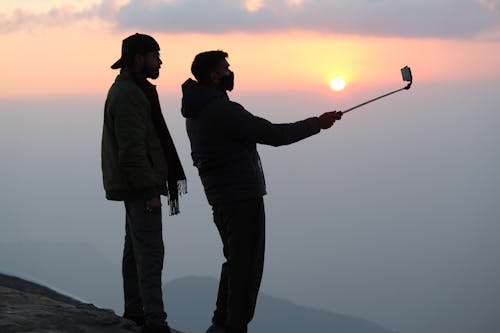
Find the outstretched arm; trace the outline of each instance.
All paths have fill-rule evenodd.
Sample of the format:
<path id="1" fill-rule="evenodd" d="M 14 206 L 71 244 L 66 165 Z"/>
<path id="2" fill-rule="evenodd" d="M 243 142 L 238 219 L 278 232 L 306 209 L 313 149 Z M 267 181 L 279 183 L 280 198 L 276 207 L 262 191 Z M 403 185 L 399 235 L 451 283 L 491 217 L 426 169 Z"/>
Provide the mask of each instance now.
<path id="1" fill-rule="evenodd" d="M 274 146 L 288 145 L 304 139 L 320 132 L 321 129 L 326 129 L 331 127 L 335 121 L 341 119 L 342 113 L 334 111 L 325 113 L 318 117 L 313 117 L 292 123 L 275 124 L 265 119 L 253 115 L 241 106 L 236 104 L 239 107 L 225 114 L 229 116 L 227 129 L 231 132 L 233 137 L 238 137 L 253 142 Z"/>

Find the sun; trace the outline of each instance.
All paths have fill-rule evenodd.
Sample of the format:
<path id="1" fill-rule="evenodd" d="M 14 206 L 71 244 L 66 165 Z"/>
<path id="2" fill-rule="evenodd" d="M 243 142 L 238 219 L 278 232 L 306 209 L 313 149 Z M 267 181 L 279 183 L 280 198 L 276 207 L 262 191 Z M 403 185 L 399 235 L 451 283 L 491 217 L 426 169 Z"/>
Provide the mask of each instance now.
<path id="1" fill-rule="evenodd" d="M 346 84 L 345 80 L 339 77 L 334 77 L 330 82 L 330 86 L 332 90 L 336 91 L 340 91 L 344 89 L 346 85 Z"/>

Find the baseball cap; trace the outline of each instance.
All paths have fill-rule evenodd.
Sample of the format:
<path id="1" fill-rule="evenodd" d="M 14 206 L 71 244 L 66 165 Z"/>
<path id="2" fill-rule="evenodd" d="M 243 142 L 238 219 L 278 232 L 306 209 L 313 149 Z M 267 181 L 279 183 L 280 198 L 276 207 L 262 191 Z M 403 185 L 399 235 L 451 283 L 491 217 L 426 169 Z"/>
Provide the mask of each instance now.
<path id="1" fill-rule="evenodd" d="M 142 54 L 147 53 L 153 51 L 159 51 L 160 49 L 159 45 L 152 36 L 143 34 L 137 33 L 124 39 L 122 42 L 121 58 L 114 63 L 111 67 L 113 69 L 123 68 L 127 65 L 127 61 L 133 56 L 137 54 Z"/>

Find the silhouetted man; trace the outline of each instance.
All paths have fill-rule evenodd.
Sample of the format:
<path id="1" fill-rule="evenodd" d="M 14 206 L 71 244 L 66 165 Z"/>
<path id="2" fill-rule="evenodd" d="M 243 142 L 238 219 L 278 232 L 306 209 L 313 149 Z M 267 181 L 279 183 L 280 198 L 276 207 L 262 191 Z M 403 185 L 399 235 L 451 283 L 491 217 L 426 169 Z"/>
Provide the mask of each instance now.
<path id="1" fill-rule="evenodd" d="M 192 64 L 191 70 L 196 80 L 188 79 L 183 85 L 182 113 L 186 120 L 187 132 L 190 140 L 193 160 L 201 178 L 208 201 L 213 210 L 213 218 L 223 243 L 223 251 L 226 261 L 222 266 L 216 307 L 208 333 L 244 333 L 253 316 L 263 271 L 265 239 L 265 217 L 263 197 L 266 193 L 264 177 L 256 147 L 257 143 L 275 146 L 287 145 L 304 139 L 332 126 L 335 121 L 341 118 L 342 112 L 328 112 L 319 116 L 288 124 L 275 124 L 251 114 L 240 105 L 230 100 L 226 92 L 233 90 L 234 74 L 229 69 L 229 64 L 226 59 L 228 55 L 222 51 L 209 51 L 197 55 Z"/>
<path id="2" fill-rule="evenodd" d="M 123 40 L 121 58 L 110 67 L 122 70 L 109 90 L 105 105 L 102 139 L 102 163 L 103 181 L 107 199 L 111 200 L 124 201 L 126 215 L 125 238 L 122 267 L 124 295 L 124 317 L 132 320 L 142 327 L 142 332 L 170 333 L 163 304 L 161 279 L 164 255 L 164 248 L 162 234 L 162 220 L 160 195 L 167 195 L 171 214 L 178 214 L 178 186 L 184 191 L 186 181 L 182 167 L 162 114 L 156 88 L 147 79 L 158 79 L 161 63 L 158 43 L 149 35 L 135 34 Z"/>

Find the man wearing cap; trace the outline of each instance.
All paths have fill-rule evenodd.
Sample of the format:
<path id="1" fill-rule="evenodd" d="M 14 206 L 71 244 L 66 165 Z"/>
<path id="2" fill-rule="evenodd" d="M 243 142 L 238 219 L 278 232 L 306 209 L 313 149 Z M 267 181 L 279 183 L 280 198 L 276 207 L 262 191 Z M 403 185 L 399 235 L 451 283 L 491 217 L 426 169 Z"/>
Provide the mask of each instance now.
<path id="1" fill-rule="evenodd" d="M 204 52 L 197 55 L 190 69 L 196 80 L 188 79 L 182 86 L 182 113 L 186 120 L 187 132 L 191 143 L 192 157 L 194 164 L 197 168 L 209 203 L 212 207 L 213 218 L 223 244 L 223 251 L 226 261 L 222 266 L 215 310 L 212 319 L 212 324 L 205 333 L 246 333 L 248 324 L 253 317 L 263 272 L 265 243 L 265 214 L 263 197 L 266 193 L 264 175 L 256 145 L 261 144 L 276 146 L 288 145 L 317 134 L 320 130 L 329 128 L 342 117 L 342 112 L 327 112 L 317 117 L 313 117 L 292 123 L 274 124 L 249 112 L 241 105 L 228 99 L 227 91 L 232 91 L 234 84 L 234 76 L 226 59 L 228 54 L 220 50 Z"/>
<path id="2" fill-rule="evenodd" d="M 105 102 L 101 157 L 104 189 L 108 200 L 123 201 L 126 213 L 125 234 L 122 268 L 124 299 L 124 317 L 133 321 L 142 326 L 142 332 L 173 333 L 167 324 L 162 295 L 162 273 L 164 254 L 162 232 L 161 195 L 167 196 L 171 215 L 179 213 L 178 197 L 180 191 L 185 193 L 186 179 L 174 145 L 162 114 L 156 87 L 146 79 L 158 79 L 161 63 L 158 43 L 150 36 L 138 33 L 123 39 L 121 58 L 110 67 L 121 70 L 109 91 Z"/>

